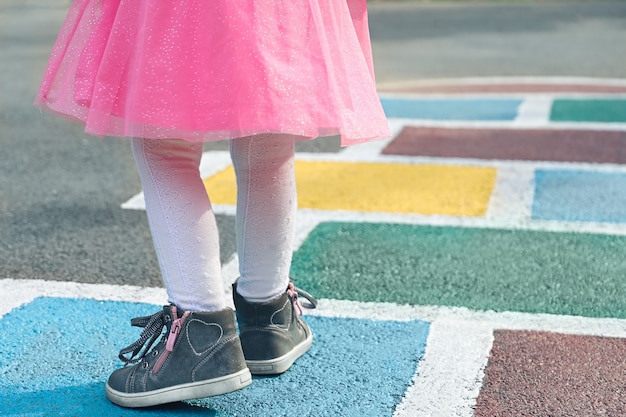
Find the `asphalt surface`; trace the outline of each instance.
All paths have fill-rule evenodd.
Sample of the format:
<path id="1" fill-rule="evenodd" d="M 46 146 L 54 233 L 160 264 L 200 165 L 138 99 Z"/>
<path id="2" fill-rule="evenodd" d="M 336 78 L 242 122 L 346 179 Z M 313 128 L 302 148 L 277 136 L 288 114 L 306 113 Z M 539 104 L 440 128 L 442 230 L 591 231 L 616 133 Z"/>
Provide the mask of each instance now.
<path id="1" fill-rule="evenodd" d="M 64 0 L 4 0 L 0 5 L 0 81 L 3 87 L 0 96 L 0 141 L 3 151 L 0 168 L 0 277 L 158 286 L 161 282 L 144 211 L 120 210 L 121 204 L 141 189 L 127 141 L 122 139 L 99 139 L 85 136 L 80 127 L 39 112 L 31 105 L 48 55 L 69 2 Z M 391 2 L 371 3 L 370 22 L 377 77 L 381 84 L 415 79 L 493 76 L 576 76 L 626 78 L 626 2 L 533 2 L 497 4 L 482 3 L 478 4 Z M 232 216 L 219 216 L 224 261 L 234 252 Z M 338 151 L 337 142 L 331 139 L 301 145 L 300 150 L 330 152 Z M 224 149 L 225 143 L 216 143 L 206 147 Z"/>
<path id="2" fill-rule="evenodd" d="M 566 416 L 624 416 L 626 312 L 624 273 L 626 158 L 626 1 L 569 2 L 428 3 L 383 1 L 370 3 L 370 23 L 381 101 L 396 135 L 392 140 L 339 150 L 336 137 L 298 144 L 299 217 L 297 235 L 300 242 L 292 269 L 300 285 L 320 297 L 320 305 L 306 317 L 317 337 L 314 346 L 289 372 L 277 378 L 255 378 L 255 389 L 151 410 L 170 415 L 301 415 L 488 416 L 535 415 Z M 66 0 L 3 0 L 0 4 L 0 144 L 0 292 L 0 333 L 0 415 L 144 415 L 147 411 L 119 409 L 104 398 L 104 378 L 116 367 L 119 345 L 136 338 L 137 329 L 119 325 L 134 316 L 147 314 L 166 297 L 161 283 L 128 140 L 86 137 L 81 127 L 39 112 L 31 105 L 51 47 L 70 1 Z M 203 176 L 218 210 L 225 278 L 233 278 L 234 230 L 231 169 Z M 537 77 L 534 82 L 494 83 L 490 77 Z M 213 151 L 205 161 L 221 163 L 227 154 Z M 485 83 L 459 84 L 457 77 L 479 77 Z M 226 142 L 206 144 L 206 149 L 226 150 Z M 414 95 L 443 92 L 462 93 L 455 96 Z M 138 285 L 125 287 L 79 283 Z"/>
<path id="3" fill-rule="evenodd" d="M 370 8 L 370 24 L 375 64 L 379 83 L 407 79 L 464 77 L 475 76 L 578 76 L 623 78 L 626 73 L 626 45 L 624 41 L 626 28 L 625 3 L 621 1 L 604 2 L 546 1 L 499 2 L 397 3 L 390 2 L 374 3 Z"/>

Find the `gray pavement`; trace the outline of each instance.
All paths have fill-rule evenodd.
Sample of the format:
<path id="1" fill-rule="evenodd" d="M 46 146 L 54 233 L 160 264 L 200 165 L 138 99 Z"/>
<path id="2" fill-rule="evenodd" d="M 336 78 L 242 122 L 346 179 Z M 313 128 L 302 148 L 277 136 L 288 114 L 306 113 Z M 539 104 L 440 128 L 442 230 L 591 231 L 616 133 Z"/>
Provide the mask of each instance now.
<path id="1" fill-rule="evenodd" d="M 370 7 L 370 26 L 378 82 L 411 79 L 492 76 L 572 76 L 625 78 L 626 74 L 626 1 L 596 1 L 576 2 L 572 1 L 540 2 L 524 1 L 518 2 L 503 1 L 499 2 L 459 2 L 437 3 L 393 2 L 373 3 Z"/>
<path id="2" fill-rule="evenodd" d="M 141 189 L 127 141 L 120 139 L 101 140 L 84 136 L 80 127 L 39 112 L 31 105 L 50 50 L 68 4 L 66 0 L 3 0 L 0 4 L 0 141 L 3 151 L 0 164 L 0 277 L 132 284 L 153 286 L 161 284 L 144 212 L 119 209 L 119 205 Z M 626 78 L 626 2 L 584 2 L 480 4 L 372 3 L 370 10 L 371 30 L 378 81 L 382 82 L 429 78 L 514 75 L 612 77 Z M 219 215 L 224 260 L 233 253 L 232 218 Z M 308 151 L 337 151 L 336 141 L 329 140 L 301 146 Z M 224 148 L 223 143 L 210 146 Z"/>

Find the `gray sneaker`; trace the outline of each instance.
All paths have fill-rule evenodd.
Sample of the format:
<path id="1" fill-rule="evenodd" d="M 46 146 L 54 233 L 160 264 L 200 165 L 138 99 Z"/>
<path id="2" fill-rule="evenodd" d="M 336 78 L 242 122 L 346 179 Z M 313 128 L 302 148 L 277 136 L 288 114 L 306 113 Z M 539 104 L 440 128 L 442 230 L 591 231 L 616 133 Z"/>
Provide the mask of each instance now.
<path id="1" fill-rule="evenodd" d="M 126 407 L 144 407 L 183 400 L 208 397 L 230 392 L 249 386 L 252 380 L 250 372 L 246 365 L 240 341 L 236 331 L 233 311 L 229 309 L 213 312 L 183 312 L 173 306 L 163 306 L 162 311 L 151 316 L 135 318 L 131 321 L 132 325 L 144 328 L 139 340 L 121 351 L 119 356 L 126 366 L 113 372 L 106 385 L 106 396 L 115 404 Z M 149 353 L 148 351 L 161 334 L 165 326 L 166 331 L 159 342 Z"/>
<path id="2" fill-rule="evenodd" d="M 233 286 L 233 295 L 238 325 L 246 363 L 252 374 L 259 375 L 269 375 L 280 374 L 288 370 L 295 360 L 308 351 L 312 344 L 313 336 L 309 327 L 301 317 L 302 311 L 302 306 L 298 298 L 298 293 L 310 301 L 310 307 L 314 308 L 318 302 L 307 293 L 297 288 L 291 283 L 285 292 L 279 298 L 263 303 L 250 303 L 238 294 L 236 282 Z"/>

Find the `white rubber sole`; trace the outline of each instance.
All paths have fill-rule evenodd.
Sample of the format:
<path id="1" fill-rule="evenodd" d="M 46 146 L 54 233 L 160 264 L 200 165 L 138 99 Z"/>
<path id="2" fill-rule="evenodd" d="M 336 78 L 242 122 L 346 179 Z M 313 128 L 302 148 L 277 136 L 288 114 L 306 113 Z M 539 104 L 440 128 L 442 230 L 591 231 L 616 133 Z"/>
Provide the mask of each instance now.
<path id="1" fill-rule="evenodd" d="M 269 360 L 246 360 L 247 365 L 253 375 L 274 375 L 283 373 L 289 369 L 296 359 L 305 354 L 311 347 L 313 340 L 312 332 L 308 338 L 296 346 L 288 353 L 280 357 Z"/>
<path id="2" fill-rule="evenodd" d="M 153 406 L 177 401 L 209 397 L 223 394 L 235 391 L 244 388 L 252 383 L 252 377 L 249 369 L 245 369 L 236 373 L 219 378 L 191 383 L 183 384 L 151 391 L 139 393 L 128 393 L 120 392 L 111 388 L 107 382 L 106 389 L 106 394 L 110 401 L 123 407 L 136 408 Z"/>

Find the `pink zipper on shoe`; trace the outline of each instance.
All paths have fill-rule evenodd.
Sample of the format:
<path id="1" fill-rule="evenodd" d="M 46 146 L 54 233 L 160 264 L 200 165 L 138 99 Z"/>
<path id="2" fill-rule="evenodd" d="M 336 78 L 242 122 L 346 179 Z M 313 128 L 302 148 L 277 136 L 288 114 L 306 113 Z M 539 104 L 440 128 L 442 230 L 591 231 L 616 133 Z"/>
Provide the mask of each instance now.
<path id="1" fill-rule="evenodd" d="M 185 312 L 182 317 L 178 318 L 177 315 L 177 310 L 175 306 L 172 307 L 172 312 L 174 319 L 171 326 L 170 331 L 167 338 L 165 351 L 161 354 L 155 363 L 153 369 L 153 373 L 158 373 L 160 369 L 170 354 L 173 350 L 176 341 L 184 323 L 190 312 L 188 311 Z"/>
<path id="2" fill-rule="evenodd" d="M 297 316 L 302 316 L 303 314 L 303 310 L 302 305 L 299 299 L 298 293 L 293 283 L 291 281 L 288 285 L 288 287 L 287 292 L 292 302 L 292 306 L 296 307 L 297 308 L 296 313 Z"/>

